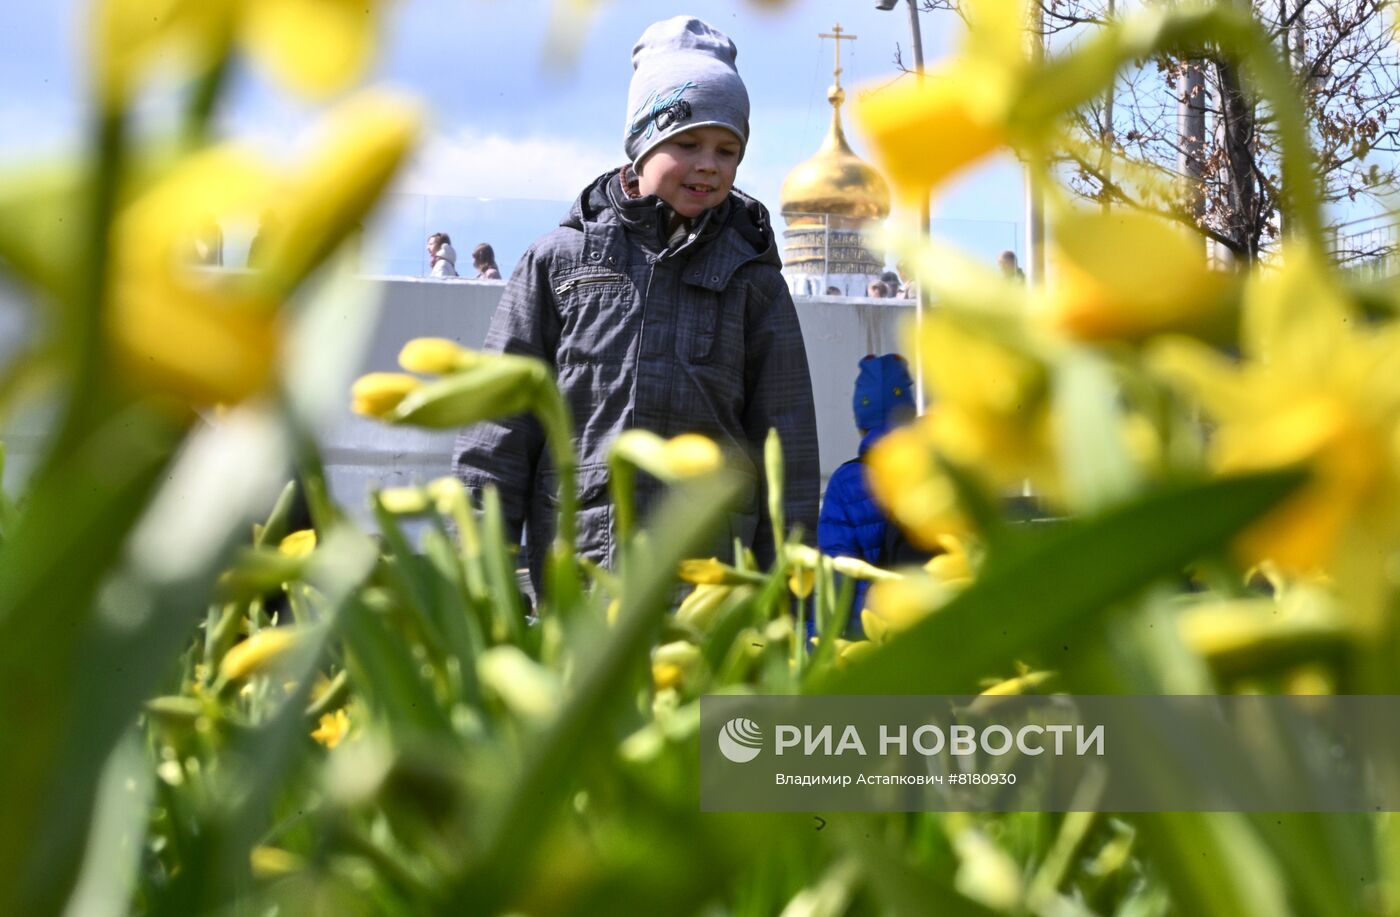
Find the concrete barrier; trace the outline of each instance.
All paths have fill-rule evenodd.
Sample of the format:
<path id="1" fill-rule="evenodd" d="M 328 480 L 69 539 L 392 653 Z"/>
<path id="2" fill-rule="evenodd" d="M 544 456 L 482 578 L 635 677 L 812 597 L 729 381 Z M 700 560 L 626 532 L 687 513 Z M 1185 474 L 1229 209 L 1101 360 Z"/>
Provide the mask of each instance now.
<path id="1" fill-rule="evenodd" d="M 863 355 L 899 350 L 901 323 L 912 318 L 912 304 L 905 300 L 872 300 L 814 297 L 796 301 L 812 375 L 818 420 L 819 445 L 823 481 L 843 462 L 855 456 L 859 438 L 852 422 L 851 396 L 858 361 Z M 333 493 L 359 518 L 368 521 L 366 494 L 371 487 L 424 482 L 449 473 L 453 433 L 391 427 L 350 414 L 347 394 L 342 415 L 331 419 L 320 434 Z M 505 285 L 501 282 L 364 276 L 356 281 L 378 287 L 365 293 L 383 295 L 378 325 L 363 360 L 363 371 L 396 369 L 396 356 L 404 341 L 421 336 L 444 336 L 471 347 L 480 347 Z M 43 416 L 30 414 L 11 424 L 3 433 L 11 459 L 5 476 L 11 488 L 37 456 L 44 426 Z M 0 367 L 31 332 L 38 311 L 19 303 L 12 291 L 0 294 Z"/>

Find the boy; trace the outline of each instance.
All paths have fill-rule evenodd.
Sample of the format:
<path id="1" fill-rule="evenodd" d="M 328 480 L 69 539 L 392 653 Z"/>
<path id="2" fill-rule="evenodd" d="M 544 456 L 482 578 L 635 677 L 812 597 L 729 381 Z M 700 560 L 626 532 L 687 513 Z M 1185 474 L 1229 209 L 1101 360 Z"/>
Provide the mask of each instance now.
<path id="1" fill-rule="evenodd" d="M 726 36 L 695 18 L 677 17 L 651 25 L 635 45 L 624 144 L 630 163 L 591 182 L 560 226 L 527 249 L 512 275 L 488 332 L 485 349 L 529 355 L 549 362 L 573 414 L 579 460 L 579 554 L 606 566 L 616 559 L 606 460 L 612 440 L 626 428 L 641 427 L 667 437 L 690 431 L 713 438 L 751 482 L 721 537 L 750 544 L 764 565 L 772 560 L 772 533 L 763 490 L 762 445 L 770 427 L 778 428 L 785 452 L 785 521 L 810 534 L 815 530 L 819 477 L 814 408 L 804 346 L 765 207 L 732 187 L 749 136 L 747 92 L 734 66 L 736 48 Z M 488 484 L 498 487 L 512 536 L 528 525 L 529 567 L 538 592 L 545 553 L 554 535 L 557 486 L 538 424 L 526 416 L 463 430 L 455 448 L 455 472 L 473 492 Z M 659 482 L 639 478 L 636 499 L 643 514 L 660 491 Z"/>
<path id="2" fill-rule="evenodd" d="M 853 409 L 856 425 L 862 436 L 856 458 L 841 465 L 831 476 L 822 505 L 818 529 L 818 547 L 823 553 L 833 556 L 850 556 L 875 564 L 890 564 L 893 560 L 881 556 L 890 540 L 890 522 L 872 496 L 865 479 L 864 454 L 886 431 L 914 417 L 913 383 L 903 356 L 891 353 L 879 356 L 867 355 L 860 362 L 853 395 Z M 858 629 L 868 583 L 857 580 L 852 607 L 852 628 Z"/>

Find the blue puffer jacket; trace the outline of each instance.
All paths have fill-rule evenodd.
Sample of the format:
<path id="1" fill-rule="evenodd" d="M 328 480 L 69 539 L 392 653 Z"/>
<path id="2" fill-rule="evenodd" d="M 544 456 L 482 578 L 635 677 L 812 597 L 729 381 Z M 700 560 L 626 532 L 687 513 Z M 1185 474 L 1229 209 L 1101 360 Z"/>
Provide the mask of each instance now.
<path id="1" fill-rule="evenodd" d="M 838 467 L 829 480 L 821 508 L 818 525 L 818 547 L 824 553 L 834 556 L 850 556 L 875 564 L 885 538 L 887 519 L 871 495 L 865 479 L 866 465 L 860 460 L 852 460 Z M 859 612 L 863 609 L 868 582 L 857 581 L 853 600 L 851 630 L 860 633 Z M 886 433 L 885 429 L 871 430 L 862 438 L 858 453 L 862 458 L 869 447 Z"/>

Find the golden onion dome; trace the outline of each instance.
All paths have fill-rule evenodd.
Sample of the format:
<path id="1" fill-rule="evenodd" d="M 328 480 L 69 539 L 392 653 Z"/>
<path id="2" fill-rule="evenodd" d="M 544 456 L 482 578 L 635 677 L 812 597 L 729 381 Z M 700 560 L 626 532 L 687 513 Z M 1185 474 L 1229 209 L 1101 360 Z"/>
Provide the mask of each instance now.
<path id="1" fill-rule="evenodd" d="M 785 215 L 826 214 L 858 220 L 882 220 L 890 213 L 890 191 L 887 183 L 876 169 L 858 157 L 851 149 L 844 135 L 840 115 L 845 92 L 838 84 L 829 89 L 828 98 L 833 108 L 831 128 L 818 152 L 792 170 L 784 181 L 780 194 L 781 210 Z"/>

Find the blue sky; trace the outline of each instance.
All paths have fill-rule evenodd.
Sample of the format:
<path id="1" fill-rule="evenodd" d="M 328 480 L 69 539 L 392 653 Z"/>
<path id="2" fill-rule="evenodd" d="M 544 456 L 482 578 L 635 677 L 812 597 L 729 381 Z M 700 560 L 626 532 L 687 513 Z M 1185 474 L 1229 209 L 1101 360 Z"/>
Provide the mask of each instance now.
<path id="1" fill-rule="evenodd" d="M 550 228 L 585 181 L 622 161 L 622 131 L 632 43 L 651 20 L 683 13 L 697 15 L 731 35 L 739 48 L 738 65 L 752 98 L 752 138 L 737 184 L 776 210 L 782 179 L 792 167 L 816 151 L 830 118 L 824 92 L 832 79 L 832 41 L 816 38 L 838 22 L 859 40 L 842 44 L 843 81 L 853 95 L 899 78 L 893 62 L 897 44 L 910 61 L 907 10 L 877 11 L 873 0 L 794 0 L 775 9 L 743 0 L 614 0 L 600 3 L 598 14 L 584 32 L 573 62 L 561 61 L 546 43 L 553 4 L 547 0 L 403 0 L 389 6 L 375 77 L 422 99 L 432 116 L 430 135 L 398 184 L 367 244 L 369 266 L 416 274 L 425 231 L 446 229 L 462 251 L 483 240 L 495 243 L 505 270 L 530 240 Z M 76 148 L 83 122 L 86 3 L 54 0 L 46 4 L 7 3 L 0 17 L 0 163 L 11 164 Z M 1002 160 L 975 173 L 949 191 L 937 206 L 935 230 L 990 260 L 1001 248 L 1021 248 L 1022 184 L 1016 163 Z M 224 134 L 246 138 L 273 156 L 289 156 L 304 146 L 316 110 L 291 98 L 253 71 L 239 72 L 223 120 Z M 923 14 L 925 52 L 930 62 L 950 51 L 961 23 L 949 14 Z M 847 118 L 848 133 L 859 154 L 869 153 Z M 241 240 L 230 237 L 229 261 L 238 263 Z M 159 121 L 159 99 L 151 103 L 152 120 Z"/>

